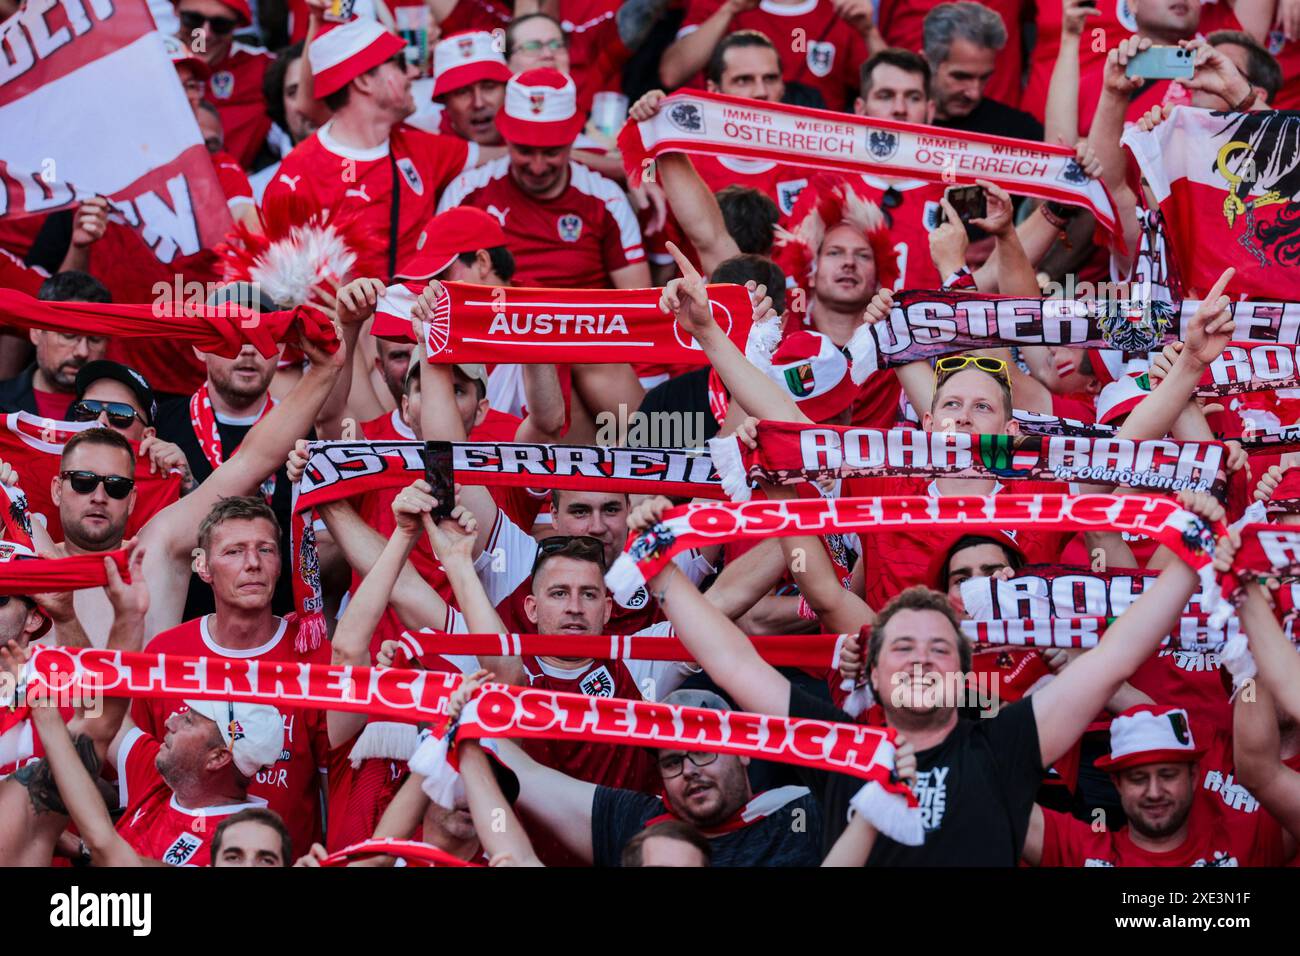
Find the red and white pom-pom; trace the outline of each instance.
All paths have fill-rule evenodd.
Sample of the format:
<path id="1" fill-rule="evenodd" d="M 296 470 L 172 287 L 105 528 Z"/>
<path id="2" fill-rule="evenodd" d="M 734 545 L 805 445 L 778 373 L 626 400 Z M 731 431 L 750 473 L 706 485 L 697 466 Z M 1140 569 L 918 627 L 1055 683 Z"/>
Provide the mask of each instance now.
<path id="1" fill-rule="evenodd" d="M 290 308 L 316 301 L 315 290 L 322 287 L 333 295 L 334 287 L 350 281 L 357 258 L 356 250 L 365 247 L 369 235 L 354 215 L 336 216 L 327 210 L 323 211 L 303 201 L 277 204 L 262 215 L 263 232 L 259 234 L 241 223 L 217 249 L 224 261 L 225 280 L 256 283 L 270 300 L 283 307 Z"/>

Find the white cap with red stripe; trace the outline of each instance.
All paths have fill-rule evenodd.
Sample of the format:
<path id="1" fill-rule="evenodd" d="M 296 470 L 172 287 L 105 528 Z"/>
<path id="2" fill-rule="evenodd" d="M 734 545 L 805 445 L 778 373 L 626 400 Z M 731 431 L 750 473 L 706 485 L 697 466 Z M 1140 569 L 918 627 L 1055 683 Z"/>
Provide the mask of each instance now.
<path id="1" fill-rule="evenodd" d="M 484 80 L 507 83 L 512 75 L 503 55 L 497 48 L 497 41 L 492 34 L 485 31 L 459 33 L 440 40 L 435 47 L 433 60 L 434 84 L 432 95 L 435 98 Z"/>
<path id="2" fill-rule="evenodd" d="M 577 108 L 576 86 L 571 78 L 552 68 L 539 68 L 526 71 L 512 78 L 507 84 L 504 104 L 494 120 L 507 143 L 533 147 L 548 148 L 571 145 L 585 123 L 585 118 Z"/>
<path id="3" fill-rule="evenodd" d="M 313 40 L 307 52 L 313 78 L 313 95 L 320 100 L 341 89 L 358 76 L 391 59 L 406 48 L 406 43 L 372 19 L 358 18 L 345 23 L 327 27 Z"/>

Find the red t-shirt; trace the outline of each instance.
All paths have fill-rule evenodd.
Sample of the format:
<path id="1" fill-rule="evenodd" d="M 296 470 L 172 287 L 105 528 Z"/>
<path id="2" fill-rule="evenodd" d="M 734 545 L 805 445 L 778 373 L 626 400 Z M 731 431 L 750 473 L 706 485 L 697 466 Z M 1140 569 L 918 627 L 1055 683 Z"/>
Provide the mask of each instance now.
<path id="1" fill-rule="evenodd" d="M 783 4 L 762 0 L 756 8 L 738 13 L 732 18 L 727 32 L 755 30 L 767 36 L 773 43 L 781 60 L 783 77 L 786 83 L 796 82 L 816 88 L 821 94 L 828 110 L 843 111 L 859 90 L 859 65 L 869 57 L 866 44 L 861 34 L 836 14 L 829 0 L 806 0 L 793 4 Z M 722 0 L 688 0 L 686 14 L 678 33 L 679 38 L 691 32 L 711 17 L 722 5 Z M 803 45 L 792 42 L 796 30 L 802 30 Z M 691 85 L 703 87 L 702 76 L 696 76 Z"/>
<path id="2" fill-rule="evenodd" d="M 1253 827 L 1227 827 L 1218 813 L 1198 796 L 1189 815 L 1187 837 L 1179 847 L 1163 852 L 1154 852 L 1139 847 L 1132 841 L 1128 827 L 1097 832 L 1088 824 L 1068 815 L 1043 809 L 1045 825 L 1041 866 L 1177 867 L 1278 866 L 1283 863 L 1280 832 L 1267 814 L 1258 814 Z"/>
<path id="3" fill-rule="evenodd" d="M 292 839 L 295 854 L 304 854 L 313 842 L 320 842 L 322 829 L 321 812 L 320 770 L 326 767 L 328 740 L 324 712 L 317 709 L 281 709 L 285 727 L 285 751 L 274 766 L 259 773 L 249 787 L 249 794 L 260 798 L 283 818 Z M 208 616 L 188 621 L 154 636 L 147 646 L 146 651 L 193 657 L 220 657 L 329 664 L 330 648 L 324 641 L 317 650 L 300 655 L 294 648 L 298 627 L 293 619 L 281 619 L 273 637 L 260 647 L 237 652 L 218 646 L 208 631 Z M 133 701 L 131 715 L 137 726 L 151 735 L 162 737 L 168 716 L 185 706 L 180 698 L 150 699 L 138 698 Z"/>
<path id="4" fill-rule="evenodd" d="M 896 180 L 867 175 L 851 180 L 856 192 L 880 206 L 890 224 L 889 232 L 899 269 L 899 279 L 894 289 L 941 289 L 944 277 L 940 276 L 931 258 L 928 235 L 942 220 L 943 214 L 940 202 L 948 185 L 944 183 L 930 183 L 914 180 Z M 901 203 L 892 209 L 886 209 L 883 198 L 891 187 L 901 196 Z"/>
<path id="5" fill-rule="evenodd" d="M 251 796 L 243 803 L 188 809 L 182 806 L 155 766 L 161 745 L 158 739 L 134 727 L 124 737 L 119 748 L 117 770 L 120 803 L 125 809 L 116 827 L 118 833 L 142 856 L 176 866 L 210 866 L 210 845 L 214 831 L 222 820 L 245 809 L 267 806 L 266 800 Z"/>
<path id="6" fill-rule="evenodd" d="M 394 159 L 401 176 L 399 208 L 397 268 L 401 268 L 416 251 L 416 241 L 436 210 L 439 196 L 456 177 L 478 162 L 478 146 L 456 137 L 435 135 L 406 126 L 394 128 L 387 143 L 370 150 L 351 149 L 331 137 L 332 121 L 295 147 L 282 162 L 274 179 L 268 184 L 262 204 L 269 212 L 279 204 L 304 200 L 318 208 L 354 215 L 356 226 L 373 239 L 360 251 L 354 273 L 359 276 L 387 277 Z"/>
<path id="7" fill-rule="evenodd" d="M 984 96 L 1011 107 L 1020 105 L 1021 79 L 1023 60 L 1021 53 L 1021 22 L 1029 5 L 1023 0 L 988 0 L 980 4 L 991 9 L 1001 17 L 1007 33 L 1007 43 L 998 55 L 995 70 L 984 91 Z M 923 52 L 923 24 L 926 16 L 942 0 L 881 0 L 879 7 L 879 30 L 889 46 Z M 1038 7 L 1051 6 L 1054 0 L 1039 0 Z M 1056 3 L 1056 14 L 1059 32 L 1060 4 Z M 1041 35 L 1037 43 L 1042 43 Z"/>
<path id="8" fill-rule="evenodd" d="M 617 0 L 560 0 L 558 15 L 567 38 L 571 68 L 570 73 L 579 92 L 579 109 L 589 111 L 593 94 L 604 90 L 621 91 L 621 70 L 631 55 L 623 43 L 619 34 L 616 17 L 621 3 Z"/>
<path id="9" fill-rule="evenodd" d="M 27 266 L 15 255 L 0 247 L 0 288 L 14 289 L 35 297 L 45 280 L 49 277 L 45 270 Z"/>
<path id="10" fill-rule="evenodd" d="M 1025 555 L 1028 563 L 1046 563 L 1055 561 L 1070 533 L 1031 531 L 974 532 L 960 528 L 950 531 L 942 529 L 879 533 L 863 536 L 865 600 L 872 608 L 879 609 L 891 598 L 908 587 L 919 584 L 932 588 L 937 588 L 941 563 L 949 548 L 965 535 L 975 533 L 995 538 L 1004 534 L 1008 544 Z M 844 481 L 844 496 L 937 496 L 938 492 L 933 481 L 922 478 L 858 478 Z M 1016 481 L 1000 487 L 993 493 L 1042 494 L 1060 494 L 1064 487 L 1058 483 L 1031 481 Z"/>
<path id="11" fill-rule="evenodd" d="M 510 173 L 510 157 L 503 157 L 465 173 L 448 187 L 439 204 L 438 212 L 456 206 L 473 206 L 494 215 L 500 221 L 517 266 L 514 283 L 520 286 L 553 286 L 569 288 L 611 288 L 610 273 L 645 260 L 639 224 L 620 186 L 575 161 L 569 163 L 569 183 L 563 193 L 553 199 L 539 200 L 521 190 Z"/>
<path id="12" fill-rule="evenodd" d="M 1175 705 L 1186 708 L 1198 734 L 1230 733 L 1232 724 L 1232 707 L 1220 677 L 1219 655 L 1215 652 L 1177 649 L 1165 647 L 1146 660 L 1128 680 L 1131 685 L 1149 696 L 1158 704 Z"/>
<path id="13" fill-rule="evenodd" d="M 1287 41 L 1283 32 L 1275 27 L 1266 38 L 1266 48 L 1277 60 L 1283 74 L 1283 84 L 1270 107 L 1279 110 L 1293 110 L 1300 109 L 1300 41 Z"/>
<path id="14" fill-rule="evenodd" d="M 234 157 L 227 152 L 212 153 L 212 160 L 223 192 L 232 211 L 242 204 L 256 205 L 253 190 L 247 175 Z"/>
<path id="15" fill-rule="evenodd" d="M 66 421 L 68 410 L 75 397 L 69 393 L 47 392 L 33 387 L 33 394 L 37 408 L 36 414 L 44 419 L 50 419 L 54 421 Z"/>
<path id="16" fill-rule="evenodd" d="M 246 45 L 236 41 L 227 57 L 213 67 L 208 83 L 208 99 L 216 106 L 222 123 L 225 148 L 244 168 L 251 165 L 270 130 L 271 120 L 267 114 L 263 86 L 264 74 L 274 58 L 266 49 Z"/>

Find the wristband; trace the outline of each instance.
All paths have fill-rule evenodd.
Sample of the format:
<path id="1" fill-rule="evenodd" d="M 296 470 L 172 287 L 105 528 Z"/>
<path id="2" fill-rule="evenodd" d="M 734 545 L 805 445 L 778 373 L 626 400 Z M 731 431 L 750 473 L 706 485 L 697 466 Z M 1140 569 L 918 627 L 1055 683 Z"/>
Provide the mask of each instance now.
<path id="1" fill-rule="evenodd" d="M 1244 98 L 1237 104 L 1230 107 L 1230 112 L 1237 112 L 1244 111 L 1254 103 L 1257 98 L 1256 90 L 1252 86 Z"/>

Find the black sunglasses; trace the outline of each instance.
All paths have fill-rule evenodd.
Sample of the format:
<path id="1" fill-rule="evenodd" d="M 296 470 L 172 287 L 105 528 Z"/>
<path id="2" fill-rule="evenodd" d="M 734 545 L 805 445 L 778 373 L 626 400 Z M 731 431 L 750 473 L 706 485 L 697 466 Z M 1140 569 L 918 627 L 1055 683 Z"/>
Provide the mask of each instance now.
<path id="1" fill-rule="evenodd" d="M 109 424 L 115 428 L 124 429 L 130 427 L 137 417 L 143 418 L 133 407 L 125 403 L 82 399 L 73 403 L 69 410 L 70 420 L 74 422 L 96 421 L 103 412 L 107 412 Z"/>
<path id="2" fill-rule="evenodd" d="M 902 203 L 904 197 L 902 193 L 892 185 L 885 190 L 881 197 L 880 205 L 888 227 L 892 228 L 894 223 L 892 210 L 897 209 Z"/>
<path id="3" fill-rule="evenodd" d="M 545 559 L 563 552 L 577 558 L 594 561 L 605 571 L 604 545 L 597 538 L 585 535 L 554 535 L 538 541 L 538 550 L 533 567 L 533 575 Z"/>
<path id="4" fill-rule="evenodd" d="M 201 28 L 205 23 L 210 25 L 212 32 L 218 35 L 227 35 L 233 32 L 238 25 L 239 21 L 233 18 L 223 17 L 210 17 L 194 11 L 186 11 L 179 14 L 180 22 L 185 29 L 192 31 Z"/>
<path id="5" fill-rule="evenodd" d="M 74 491 L 81 495 L 92 494 L 101 481 L 109 497 L 118 500 L 124 499 L 132 490 L 135 483 L 133 479 L 116 475 L 102 476 L 90 471 L 78 470 L 60 472 L 60 478 L 69 481 Z"/>

